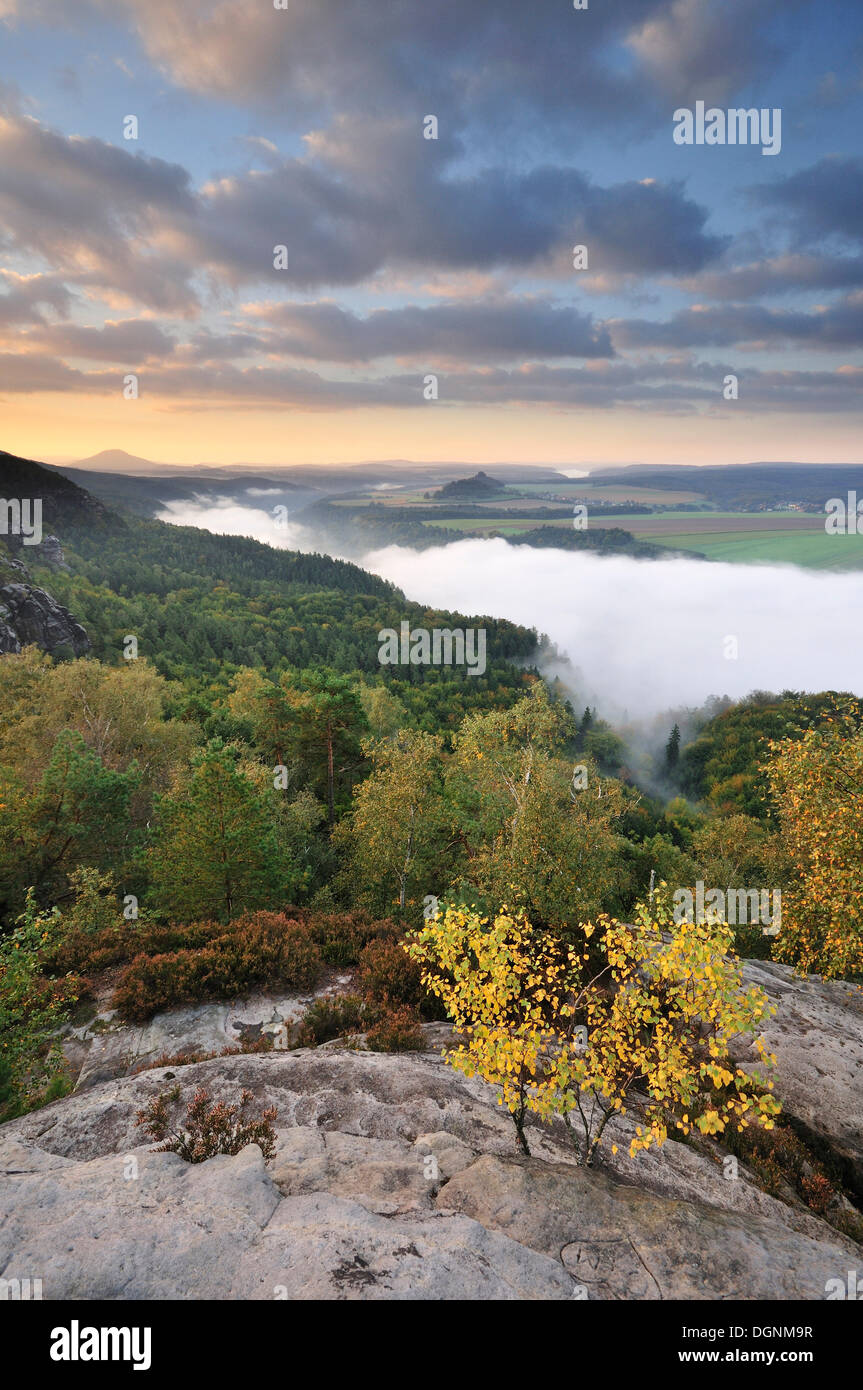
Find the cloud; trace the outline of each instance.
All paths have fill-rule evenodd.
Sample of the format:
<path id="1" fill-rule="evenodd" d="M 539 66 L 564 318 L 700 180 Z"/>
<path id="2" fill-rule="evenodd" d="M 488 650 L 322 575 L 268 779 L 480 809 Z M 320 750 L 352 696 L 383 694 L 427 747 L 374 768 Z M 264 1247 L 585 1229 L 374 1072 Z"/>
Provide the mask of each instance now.
<path id="1" fill-rule="evenodd" d="M 107 321 L 99 327 L 67 323 L 36 328 L 19 337 L 19 344 L 28 349 L 30 345 L 59 355 L 113 362 L 129 367 L 151 360 L 162 361 L 173 352 L 174 342 L 156 322 L 145 319 L 132 319 L 123 321 Z"/>
<path id="2" fill-rule="evenodd" d="M 218 179 L 201 190 L 196 218 L 176 227 L 189 255 L 235 282 L 267 280 L 292 287 L 354 284 L 385 269 L 411 269 L 426 275 L 435 270 L 491 270 L 498 267 L 534 268 L 572 277 L 572 246 L 587 244 L 592 270 L 627 274 L 690 273 L 711 263 L 729 246 L 729 239 L 706 232 L 707 211 L 685 195 L 682 185 L 630 181 L 602 188 L 570 166 L 546 165 L 526 172 L 487 167 L 463 175 L 450 172 L 445 158 L 429 156 L 417 129 L 388 130 L 371 148 L 360 145 L 360 167 L 355 167 L 356 146 L 312 146 L 316 159 L 288 159 L 273 168 Z M 288 273 L 272 272 L 273 247 L 288 246 Z"/>
<path id="3" fill-rule="evenodd" d="M 375 408 L 438 410 L 453 406 L 543 406 L 565 411 L 622 408 L 666 414 L 686 414 L 736 410 L 758 413 L 776 411 L 800 413 L 860 411 L 863 400 L 863 368 L 845 364 L 832 371 L 741 370 L 738 363 L 700 363 L 678 355 L 635 362 L 596 360 L 579 367 L 552 366 L 539 362 L 514 367 L 455 368 L 438 372 L 438 398 L 432 402 L 425 397 L 426 374 L 423 370 L 378 376 L 327 377 L 309 369 L 280 365 L 238 367 L 231 361 L 192 362 L 179 350 L 171 358 L 157 359 L 138 367 L 140 393 L 176 409 L 200 403 L 211 409 L 239 409 L 273 405 L 307 411 L 336 411 Z M 84 371 L 71 368 L 59 358 L 36 352 L 0 357 L 0 380 L 3 394 L 72 389 L 100 394 L 119 392 L 128 361 L 118 362 L 115 370 Z M 723 380 L 730 371 L 740 375 L 741 401 L 732 407 L 722 401 Z M 97 359 L 105 350 L 95 329 L 85 344 Z"/>
<path id="4" fill-rule="evenodd" d="M 182 166 L 124 150 L 96 139 L 61 135 L 29 117 L 0 116 L 0 241 L 8 250 L 40 255 L 79 284 L 105 289 L 166 312 L 189 313 L 199 304 L 198 279 L 209 273 L 224 289 L 255 282 L 293 291 L 326 285 L 357 284 L 384 270 L 410 269 L 425 276 L 437 270 L 487 271 L 500 267 L 549 269 L 572 278 L 571 245 L 587 243 L 594 271 L 629 274 L 692 273 L 715 261 L 729 241 L 706 232 L 707 211 L 685 195 L 682 185 L 629 181 L 602 188 L 568 165 L 546 165 L 523 172 L 490 167 L 454 174 L 448 164 L 458 147 L 432 154 L 419 133 L 402 121 L 382 127 L 371 147 L 338 139 L 311 142 L 307 156 L 272 162 L 271 168 L 217 177 L 197 190 Z M 288 271 L 274 270 L 274 247 L 288 246 Z"/>
<path id="5" fill-rule="evenodd" d="M 615 345 L 621 348 L 663 347 L 674 348 L 745 345 L 765 347 L 770 344 L 797 343 L 828 349 L 840 349 L 863 345 L 863 292 L 859 292 L 831 305 L 818 307 L 810 311 L 773 309 L 758 305 L 694 306 L 679 312 L 665 322 L 642 320 L 615 320 L 609 325 Z"/>
<path id="6" fill-rule="evenodd" d="M 11 271 L 0 270 L 0 280 L 6 287 L 6 292 L 0 296 L 0 325 L 16 325 L 45 322 L 43 308 L 51 308 L 57 316 L 64 318 L 68 315 L 73 301 L 73 296 L 61 277 L 55 274 L 41 274 L 21 275 Z"/>
<path id="7" fill-rule="evenodd" d="M 798 290 L 847 289 L 863 286 L 863 256 L 834 256 L 823 254 L 790 253 L 726 268 L 711 268 L 678 280 L 678 287 L 696 294 L 701 299 L 738 300 L 791 293 Z"/>
<path id="8" fill-rule="evenodd" d="M 2 277 L 0 325 L 19 326 L 20 361 L 3 377 L 2 390 L 116 391 L 122 370 L 140 370 L 142 391 L 172 409 L 285 407 L 300 410 L 525 406 L 564 411 L 621 409 L 667 415 L 720 413 L 722 375 L 741 375 L 740 412 L 859 411 L 861 375 L 843 356 L 860 344 L 863 315 L 863 256 L 851 256 L 863 233 L 863 159 L 829 158 L 752 191 L 765 226 L 730 238 L 683 182 L 660 177 L 678 163 L 659 154 L 657 177 L 633 179 L 582 168 L 581 152 L 594 161 L 611 129 L 622 143 L 654 134 L 680 99 L 720 100 L 770 73 L 797 23 L 781 34 L 783 16 L 809 0 L 621 0 L 578 14 L 563 0 L 437 0 L 430 7 L 411 0 L 292 0 L 287 12 L 241 0 L 63 0 L 0 0 L 0 24 L 19 25 L 28 44 L 38 24 L 97 25 L 89 39 L 131 33 L 135 79 L 164 94 L 165 80 L 197 95 L 211 134 L 191 145 L 198 159 L 224 158 L 206 182 L 179 163 L 45 127 L 10 89 L 0 88 L 0 248 L 22 272 L 46 263 L 46 273 Z M 844 354 L 833 371 L 765 370 L 707 360 L 738 349 L 816 348 Z M 611 322 L 581 309 L 585 292 L 629 296 Z M 652 292 L 655 286 L 698 296 L 695 306 L 671 312 Z M 770 308 L 756 299 L 800 292 L 804 307 Z M 440 377 L 440 402 L 422 399 L 428 369 Z M 571 250 L 587 245 L 591 271 L 575 273 Z M 439 117 L 439 140 L 422 139 L 426 113 Z M 288 246 L 288 270 L 273 268 L 274 247 Z M 809 302 L 819 290 L 846 293 L 819 306 Z M 350 287 L 364 293 L 337 303 L 338 291 Z M 223 109 L 229 101 L 246 107 L 242 117 Z M 632 169 L 611 154 L 611 170 Z"/>
<path id="9" fill-rule="evenodd" d="M 194 210 L 189 174 L 178 165 L 128 152 L 96 139 L 61 135 L 29 117 L 0 116 L 0 243 L 5 249 L 39 255 L 73 281 L 112 289 L 168 310 L 185 309 L 195 300 L 188 281 L 194 268 L 187 263 L 181 269 L 159 238 L 173 222 Z"/>
<path id="10" fill-rule="evenodd" d="M 782 44 L 771 26 L 778 16 L 794 8 L 802 8 L 801 0 L 724 0 L 722 6 L 699 0 L 673 0 L 656 11 L 645 15 L 643 24 L 628 38 L 628 47 L 666 95 L 670 108 L 702 99 L 708 104 L 721 102 L 754 79 L 768 74 L 780 55 Z"/>
<path id="11" fill-rule="evenodd" d="M 508 130 L 514 104 L 533 116 L 550 115 L 568 139 L 578 130 L 584 111 L 596 122 L 633 123 L 632 107 L 650 99 L 652 72 L 633 61 L 621 62 L 623 42 L 646 20 L 667 14 L 670 0 L 617 0 L 614 5 L 596 6 L 587 18 L 555 0 L 536 0 L 528 7 L 516 0 L 435 0 L 435 5 L 418 5 L 415 0 L 389 0 L 386 5 L 344 0 L 291 0 L 288 10 L 236 0 L 64 0 L 59 17 L 55 0 L 4 0 L 0 15 L 26 23 L 87 23 L 102 15 L 130 26 L 152 63 L 180 88 L 221 100 L 274 107 L 291 119 L 365 110 L 372 92 L 379 104 L 442 113 L 455 122 Z"/>
<path id="12" fill-rule="evenodd" d="M 834 238 L 859 245 L 863 244 L 863 159 L 856 157 L 839 157 L 829 157 L 774 182 L 756 187 L 751 191 L 757 201 L 791 218 L 791 229 L 799 240 L 818 240 L 825 237 Z"/>
<path id="13" fill-rule="evenodd" d="M 73 391 L 95 393 L 103 393 L 113 390 L 119 394 L 122 383 L 117 373 L 84 373 L 68 366 L 56 358 L 41 354 L 0 353 L 0 398 L 13 394 L 31 394 L 39 392 L 64 392 Z"/>
<path id="14" fill-rule="evenodd" d="M 616 0 L 579 14 L 568 0 L 438 0 L 432 6 L 412 0 L 346 0 L 291 0 L 287 10 L 241 0 L 64 0 L 58 15 L 56 0 L 2 0 L 1 16 L 28 24 L 86 24 L 101 16 L 131 29 L 151 63 L 179 88 L 216 100 L 260 108 L 289 122 L 326 123 L 336 114 L 367 113 L 371 93 L 377 108 L 435 114 L 469 139 L 471 147 L 531 149 L 541 128 L 545 144 L 567 150 L 599 129 L 617 128 L 638 139 L 659 113 L 690 95 L 717 99 L 771 72 L 794 38 L 775 22 L 810 0 L 727 0 L 720 6 L 697 0 Z"/>
<path id="15" fill-rule="evenodd" d="M 508 298 L 382 309 L 362 317 L 330 302 L 304 305 L 289 303 L 248 305 L 244 312 L 273 331 L 264 345 L 281 355 L 312 358 L 322 361 L 365 362 L 384 357 L 445 360 L 498 361 L 536 357 L 609 357 L 614 354 L 607 331 L 595 325 L 590 317 L 571 307 L 559 307 L 537 298 Z"/>

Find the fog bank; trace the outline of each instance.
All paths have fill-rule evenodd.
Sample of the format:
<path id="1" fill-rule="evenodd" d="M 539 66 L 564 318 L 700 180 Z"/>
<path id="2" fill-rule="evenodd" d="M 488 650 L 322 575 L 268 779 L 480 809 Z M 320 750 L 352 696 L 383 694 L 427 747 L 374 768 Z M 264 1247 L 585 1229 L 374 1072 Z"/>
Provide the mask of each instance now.
<path id="1" fill-rule="evenodd" d="M 579 670 L 577 693 L 597 697 L 607 713 L 638 720 L 674 706 L 700 704 L 711 695 L 743 696 L 755 689 L 845 689 L 863 694 L 863 650 L 859 616 L 863 611 L 863 572 L 824 575 L 790 566 L 733 565 L 682 559 L 647 561 L 508 545 L 504 540 L 470 540 L 420 553 L 396 546 L 374 552 L 364 558 L 364 566 L 398 584 L 411 599 L 468 613 L 503 617 L 544 631 Z"/>
<path id="2" fill-rule="evenodd" d="M 597 701 L 606 717 L 640 720 L 670 708 L 701 705 L 710 695 L 743 696 L 756 689 L 847 690 L 863 695 L 863 651 L 860 617 L 863 612 L 863 572 L 824 574 L 790 566 L 736 565 L 681 559 L 647 561 L 508 545 L 503 539 L 469 540 L 421 552 L 394 546 L 350 558 L 397 584 L 411 600 L 468 614 L 506 618 L 546 634 L 572 666 L 547 663 L 546 670 L 562 675 L 577 699 Z M 279 524 L 271 511 L 246 507 L 226 497 L 197 503 L 173 503 L 161 513 L 162 519 L 225 533 L 251 536 L 278 547 L 338 553 L 298 524 Z"/>

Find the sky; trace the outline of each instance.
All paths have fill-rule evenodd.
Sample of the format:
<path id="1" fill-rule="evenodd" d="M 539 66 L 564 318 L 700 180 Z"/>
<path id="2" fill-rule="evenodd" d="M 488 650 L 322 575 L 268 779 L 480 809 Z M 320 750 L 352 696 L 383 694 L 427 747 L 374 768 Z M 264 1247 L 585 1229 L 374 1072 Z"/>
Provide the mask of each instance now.
<path id="1" fill-rule="evenodd" d="M 318 463 L 386 459 L 559 463 L 732 463 L 752 460 L 858 462 L 863 403 L 863 5 L 854 0 L 589 0 L 586 10 L 558 0 L 328 0 L 158 0 L 0 0 L 0 445 L 25 457 L 70 462 L 109 448 L 174 463 Z M 682 117 L 702 101 L 709 112 L 763 111 L 782 138 L 771 143 L 761 120 L 748 143 L 679 143 Z"/>

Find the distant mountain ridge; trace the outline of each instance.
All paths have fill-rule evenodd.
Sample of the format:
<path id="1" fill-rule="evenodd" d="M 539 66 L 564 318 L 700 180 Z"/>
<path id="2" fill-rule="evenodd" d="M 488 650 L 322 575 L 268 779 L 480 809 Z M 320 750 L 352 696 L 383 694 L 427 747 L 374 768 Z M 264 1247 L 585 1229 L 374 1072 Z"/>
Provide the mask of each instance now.
<path id="1" fill-rule="evenodd" d="M 43 528 L 53 529 L 70 524 L 79 524 L 83 521 L 102 522 L 107 514 L 104 504 L 73 481 L 36 461 L 0 451 L 0 497 L 7 499 L 41 499 Z"/>

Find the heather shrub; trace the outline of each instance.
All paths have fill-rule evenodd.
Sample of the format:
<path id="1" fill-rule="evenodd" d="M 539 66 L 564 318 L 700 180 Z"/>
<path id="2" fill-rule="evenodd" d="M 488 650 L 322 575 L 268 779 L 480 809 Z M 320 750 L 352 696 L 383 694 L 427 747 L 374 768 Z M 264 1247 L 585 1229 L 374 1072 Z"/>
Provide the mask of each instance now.
<path id="1" fill-rule="evenodd" d="M 363 993 L 368 1000 L 382 1009 L 404 1005 L 418 1008 L 423 992 L 420 966 L 408 956 L 397 940 L 375 940 L 365 947 L 360 956 L 359 982 Z"/>
<path id="2" fill-rule="evenodd" d="M 405 953 L 402 936 L 393 935 L 371 942 L 363 951 L 360 957 L 359 984 L 373 1017 L 378 1014 L 409 1007 L 419 1016 L 434 1020 L 446 1019 L 447 1015 L 441 1001 L 427 991 L 422 981 L 422 972 L 418 963 Z"/>
<path id="3" fill-rule="evenodd" d="M 182 1003 L 239 996 L 258 989 L 277 988 L 305 991 L 315 987 L 322 969 L 321 953 L 307 926 L 282 914 L 262 911 L 237 919 L 225 926 L 206 924 L 197 933 L 207 943 L 196 950 L 188 947 L 150 956 L 141 954 L 131 962 L 115 992 L 114 1005 L 130 1021 L 143 1021 L 157 1011 Z"/>
<path id="4" fill-rule="evenodd" d="M 314 1001 L 305 1014 L 297 1034 L 297 1045 L 301 1047 L 314 1047 L 350 1032 L 361 1031 L 364 1025 L 365 1004 L 358 995 L 342 995 L 322 998 Z"/>
<path id="5" fill-rule="evenodd" d="M 227 928 L 217 922 L 202 922 L 184 926 L 154 924 L 145 920 L 127 921 L 117 914 L 114 922 L 94 928 L 78 922 L 73 909 L 62 918 L 63 931 L 52 951 L 46 958 L 46 965 L 59 974 L 73 969 L 91 975 L 115 965 L 132 961 L 141 956 L 155 957 L 183 949 L 198 949 L 224 934 Z"/>
<path id="6" fill-rule="evenodd" d="M 337 912 L 329 913 L 315 912 L 308 914 L 307 921 L 311 935 L 320 948 L 322 957 L 326 964 L 337 968 L 356 965 L 364 948 L 372 941 L 382 937 L 399 935 L 399 928 L 390 920 L 376 921 L 364 913 L 354 912 Z"/>
<path id="7" fill-rule="evenodd" d="M 408 1005 L 399 1005 L 381 1012 L 375 1023 L 366 1032 L 366 1043 L 370 1050 L 384 1052 L 416 1051 L 425 1049 L 425 1041 L 420 1018 L 415 1008 Z"/>
<path id="8" fill-rule="evenodd" d="M 431 1003 L 430 1014 L 446 1017 L 439 1003 L 425 992 L 419 966 L 405 954 L 395 923 L 380 923 L 382 935 L 366 944 L 360 953 L 357 979 L 358 993 L 323 998 L 315 1001 L 308 1010 L 299 1031 L 297 1043 L 301 1046 L 315 1046 L 355 1031 L 365 1031 L 369 1048 L 378 1051 L 413 1050 L 424 1047 L 421 1010 Z"/>
<path id="9" fill-rule="evenodd" d="M 418 965 L 408 957 L 400 943 L 401 935 L 396 923 L 385 921 L 371 926 L 366 922 L 360 930 L 374 930 L 378 934 L 363 946 L 359 954 L 358 993 L 317 999 L 307 1011 L 298 1034 L 298 1045 L 312 1047 L 356 1031 L 365 1031 L 368 1046 L 375 1051 L 417 1050 L 425 1046 L 420 1008 L 430 1005 L 431 1016 L 446 1017 L 439 1003 L 425 992 Z"/>
<path id="10" fill-rule="evenodd" d="M 750 1166 L 767 1192 L 785 1201 L 789 1188 L 817 1215 L 858 1241 L 863 1237 L 863 1215 L 847 1210 L 841 1170 L 832 1156 L 827 1153 L 821 1159 L 787 1121 L 780 1118 L 774 1129 L 768 1131 L 755 1127 L 747 1127 L 740 1131 L 730 1129 L 724 1139 L 726 1147 Z"/>
<path id="11" fill-rule="evenodd" d="M 251 1092 L 244 1088 L 238 1105 L 229 1105 L 224 1102 L 211 1103 L 211 1094 L 201 1087 L 187 1106 L 184 1126 L 176 1127 L 172 1117 L 173 1101 L 170 1095 L 161 1094 L 153 1098 L 145 1108 L 137 1112 L 137 1122 L 160 1145 L 154 1152 L 174 1152 L 189 1163 L 199 1163 L 219 1154 L 234 1155 L 250 1144 L 259 1144 L 266 1162 L 274 1158 L 276 1137 L 274 1127 L 277 1111 L 275 1107 L 266 1108 L 258 1119 L 247 1117 L 245 1112 L 253 1097 Z"/>

